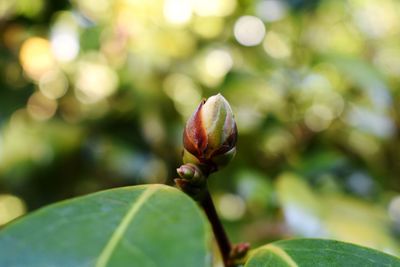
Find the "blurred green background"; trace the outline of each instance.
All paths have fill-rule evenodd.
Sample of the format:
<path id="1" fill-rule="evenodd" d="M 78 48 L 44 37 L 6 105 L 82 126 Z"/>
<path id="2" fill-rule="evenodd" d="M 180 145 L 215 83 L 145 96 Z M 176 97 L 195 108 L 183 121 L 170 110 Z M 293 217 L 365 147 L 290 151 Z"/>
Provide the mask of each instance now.
<path id="1" fill-rule="evenodd" d="M 400 255 L 400 105 L 400 2 L 393 0 L 319 0 L 164 0 L 57 0 L 0 0 L 0 225 L 49 203 L 107 188 L 145 183 L 171 183 L 181 159 L 183 125 L 202 98 L 221 92 L 230 102 L 236 117 L 239 132 L 238 153 L 232 164 L 210 178 L 210 185 L 219 211 L 233 241 L 250 241 L 255 245 L 282 238 L 297 236 L 333 238 L 357 243 Z"/>

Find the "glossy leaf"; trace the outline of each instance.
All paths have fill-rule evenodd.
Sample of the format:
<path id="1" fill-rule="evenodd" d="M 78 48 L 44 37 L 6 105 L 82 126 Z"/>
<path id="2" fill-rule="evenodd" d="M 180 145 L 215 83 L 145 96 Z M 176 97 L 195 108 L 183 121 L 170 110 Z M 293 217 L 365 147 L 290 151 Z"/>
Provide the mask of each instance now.
<path id="1" fill-rule="evenodd" d="M 390 266 L 400 266 L 400 259 L 385 253 L 379 251 L 356 245 L 332 240 L 314 239 L 295 239 L 291 240 L 285 240 L 272 243 L 254 250 L 247 261 L 244 267 L 282 267 L 286 266 L 293 267 L 343 267 L 360 266 L 367 267 Z"/>
<path id="2" fill-rule="evenodd" d="M 0 231 L 0 266 L 69 266 L 94 266 L 98 267 L 111 266 L 169 267 L 184 266 L 211 266 L 211 236 L 208 223 L 202 213 L 191 199 L 179 191 L 171 187 L 160 185 L 146 185 L 113 189 L 66 201 L 41 209 L 34 213 L 11 224 Z"/>

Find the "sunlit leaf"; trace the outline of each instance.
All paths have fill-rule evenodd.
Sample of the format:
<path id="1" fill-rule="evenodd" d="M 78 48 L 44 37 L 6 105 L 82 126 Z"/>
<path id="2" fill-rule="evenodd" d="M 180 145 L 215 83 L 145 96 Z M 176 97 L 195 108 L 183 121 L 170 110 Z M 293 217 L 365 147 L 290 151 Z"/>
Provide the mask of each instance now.
<path id="1" fill-rule="evenodd" d="M 314 239 L 294 239 L 275 242 L 259 248 L 252 253 L 244 267 L 262 267 L 266 266 L 275 267 L 285 266 L 294 267 L 304 267 L 308 266 L 312 267 L 325 266 L 333 267 L 336 266 L 361 266 L 365 267 L 390 266 L 400 266 L 400 259 L 390 255 L 378 251 L 352 244 L 332 240 Z"/>
<path id="2" fill-rule="evenodd" d="M 98 267 L 109 266 L 161 266 L 165 267 L 188 266 L 211 266 L 211 245 L 209 228 L 205 218 L 192 200 L 188 197 L 174 188 L 160 185 L 148 185 L 120 188 L 101 192 L 51 205 L 11 224 L 0 232 L 0 266 L 94 266 Z"/>

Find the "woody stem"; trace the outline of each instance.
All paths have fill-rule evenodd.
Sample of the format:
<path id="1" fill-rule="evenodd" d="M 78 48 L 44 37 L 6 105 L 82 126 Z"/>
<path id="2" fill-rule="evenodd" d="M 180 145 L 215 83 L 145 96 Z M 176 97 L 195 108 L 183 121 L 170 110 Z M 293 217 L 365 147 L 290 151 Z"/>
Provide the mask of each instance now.
<path id="1" fill-rule="evenodd" d="M 203 197 L 199 202 L 206 214 L 208 218 L 211 223 L 213 231 L 219 247 L 224 263 L 225 267 L 230 267 L 230 256 L 232 247 L 227 235 L 219 218 L 214 205 L 213 201 L 209 192 L 206 187 L 206 191 Z"/>

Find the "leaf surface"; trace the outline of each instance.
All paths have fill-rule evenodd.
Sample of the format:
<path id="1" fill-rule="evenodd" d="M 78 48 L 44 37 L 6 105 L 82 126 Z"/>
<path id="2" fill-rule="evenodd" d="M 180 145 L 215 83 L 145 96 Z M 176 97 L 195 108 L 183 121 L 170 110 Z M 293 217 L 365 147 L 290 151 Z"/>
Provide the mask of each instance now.
<path id="1" fill-rule="evenodd" d="M 167 267 L 187 266 L 202 267 L 211 265 L 211 236 L 208 223 L 195 202 L 175 188 L 161 185 L 144 185 L 109 190 L 61 202 L 41 209 L 11 224 L 0 231 L 0 266 L 38 266 L 42 267 L 51 266 L 94 266 L 98 267 L 113 266 Z"/>
<path id="2" fill-rule="evenodd" d="M 375 250 L 348 243 L 333 240 L 315 239 L 295 239 L 291 240 L 284 240 L 275 242 L 261 247 L 253 251 L 246 262 L 245 267 L 335 267 L 369 267 L 388 266 L 395 267 L 400 266 L 400 259 L 385 253 Z"/>

